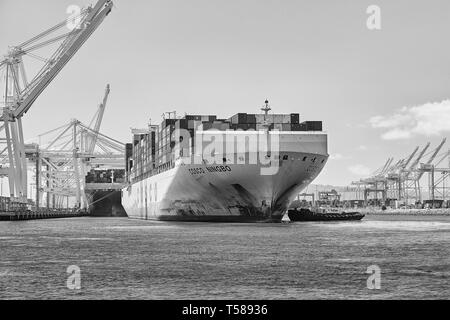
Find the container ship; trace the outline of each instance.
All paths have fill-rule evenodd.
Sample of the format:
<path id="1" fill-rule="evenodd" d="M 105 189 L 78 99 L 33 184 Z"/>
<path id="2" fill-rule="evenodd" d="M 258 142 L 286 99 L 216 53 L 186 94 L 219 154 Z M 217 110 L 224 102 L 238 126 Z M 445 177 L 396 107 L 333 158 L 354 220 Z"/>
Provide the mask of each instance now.
<path id="1" fill-rule="evenodd" d="M 213 115 L 189 115 L 179 118 L 173 113 L 169 113 L 160 125 L 150 125 L 144 129 L 132 129 L 133 141 L 126 146 L 126 171 L 127 187 L 122 190 L 122 204 L 129 218 L 152 220 L 175 221 L 234 222 L 280 222 L 296 195 L 316 178 L 328 161 L 327 142 L 327 135 L 322 129 L 322 121 L 300 121 L 300 114 L 273 114 L 267 100 L 260 114 L 239 113 L 227 119 L 219 119 Z"/>

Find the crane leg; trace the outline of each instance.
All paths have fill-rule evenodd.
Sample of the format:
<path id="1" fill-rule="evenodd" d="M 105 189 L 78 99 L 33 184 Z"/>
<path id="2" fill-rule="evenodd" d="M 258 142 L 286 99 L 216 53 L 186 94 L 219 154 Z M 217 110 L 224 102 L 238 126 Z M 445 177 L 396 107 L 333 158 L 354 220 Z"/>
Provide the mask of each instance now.
<path id="1" fill-rule="evenodd" d="M 18 134 L 18 147 L 20 150 L 20 155 L 21 161 L 20 166 L 21 164 L 22 179 L 21 183 L 22 187 L 23 197 L 26 202 L 28 197 L 28 192 L 27 188 L 28 184 L 27 169 L 27 161 L 25 153 L 25 148 L 22 123 L 20 116 L 17 120 Z"/>
<path id="2" fill-rule="evenodd" d="M 9 119 L 9 117 L 5 112 L 4 117 L 4 124 L 6 136 L 8 153 L 9 161 L 9 172 L 8 176 L 9 186 L 9 190 L 11 198 L 14 198 L 16 194 L 15 191 L 16 173 L 12 148 L 12 144 Z"/>

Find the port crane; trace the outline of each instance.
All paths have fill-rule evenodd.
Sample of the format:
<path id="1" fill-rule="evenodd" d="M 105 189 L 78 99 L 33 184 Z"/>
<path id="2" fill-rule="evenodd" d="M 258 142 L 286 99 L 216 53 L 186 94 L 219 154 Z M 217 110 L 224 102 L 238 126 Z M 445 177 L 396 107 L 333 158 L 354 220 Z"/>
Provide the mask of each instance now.
<path id="1" fill-rule="evenodd" d="M 431 143 L 428 142 L 425 147 L 421 150 L 419 154 L 414 160 L 410 166 L 405 170 L 402 180 L 404 183 L 404 198 L 406 202 L 412 198 L 418 199 L 420 185 L 418 180 L 415 174 L 418 166 L 421 160 L 425 155 L 426 151 L 430 148 Z M 410 190 L 413 190 L 413 195 L 410 194 Z"/>
<path id="2" fill-rule="evenodd" d="M 418 145 L 407 158 L 401 160 L 400 163 L 397 168 L 393 172 L 389 173 L 387 178 L 390 183 L 394 184 L 394 189 L 395 190 L 394 194 L 397 193 L 397 199 L 400 200 L 404 197 L 403 190 L 403 185 L 404 183 L 403 178 L 406 167 L 408 166 L 416 154 L 420 147 Z"/>
<path id="3" fill-rule="evenodd" d="M 113 2 L 109 0 L 100 0 L 94 5 L 82 10 L 79 16 L 71 18 L 78 23 L 70 32 L 63 32 L 67 26 L 67 20 L 56 25 L 28 40 L 16 46 L 11 47 L 4 59 L 0 61 L 0 74 L 4 75 L 3 79 L 4 87 L 0 88 L 4 92 L 3 106 L 0 116 L 0 131 L 4 130 L 6 138 L 1 141 L 7 144 L 0 154 L 6 154 L 8 166 L 2 166 L 2 174 L 7 174 L 11 199 L 23 203 L 27 203 L 27 164 L 22 122 L 22 118 L 30 109 L 38 97 L 71 59 L 103 21 L 112 10 Z M 25 56 L 40 60 L 44 64 L 29 82 L 27 71 L 24 61 Z M 38 54 L 41 48 L 50 51 L 53 45 L 58 45 L 57 49 L 51 54 L 49 58 L 45 58 Z"/>
<path id="4" fill-rule="evenodd" d="M 441 142 L 436 148 L 433 152 L 429 159 L 425 164 L 421 164 L 421 166 L 425 166 L 426 167 L 431 165 L 431 164 L 435 159 L 438 154 L 442 148 L 446 141 L 446 138 L 444 138 Z M 418 174 L 416 178 L 418 180 L 423 176 L 424 172 L 419 170 Z"/>
<path id="5" fill-rule="evenodd" d="M 421 163 L 418 171 L 415 178 L 416 179 L 418 188 L 417 187 L 418 192 L 419 200 L 422 201 L 422 195 L 420 185 L 420 180 L 425 172 L 431 167 L 431 171 L 434 171 L 434 167 L 432 164 L 438 154 L 442 148 L 446 141 L 445 137 L 441 142 L 436 148 L 433 152 L 428 161 L 424 164 Z M 434 172 L 433 173 L 433 174 L 429 176 L 431 181 L 428 183 L 434 184 Z M 430 188 L 431 192 L 432 200 L 434 200 L 434 188 L 432 187 Z"/>
<path id="6" fill-rule="evenodd" d="M 427 153 L 430 148 L 431 144 L 427 143 L 422 149 L 418 146 L 406 157 L 394 163 L 393 158 L 389 158 L 381 168 L 376 171 L 370 176 L 359 181 L 352 182 L 352 185 L 356 185 L 358 194 L 363 189 L 366 203 L 370 193 L 374 194 L 376 200 L 380 192 L 382 195 L 382 200 L 392 199 L 396 199 L 400 201 L 404 200 L 405 204 L 415 203 L 424 201 L 423 191 L 421 187 L 421 181 L 425 173 L 429 174 L 428 189 L 429 197 L 434 201 L 436 192 L 440 194 L 443 200 L 446 200 L 447 192 L 450 176 L 450 150 L 446 151 L 442 156 L 439 154 L 446 142 L 445 137 L 434 149 Z M 441 167 L 439 166 L 447 159 L 448 165 Z M 440 173 L 440 176 L 436 178 L 434 173 Z M 421 161 L 429 155 L 425 163 Z"/>
<path id="7" fill-rule="evenodd" d="M 43 194 L 47 195 L 46 206 L 59 208 L 64 206 L 64 200 L 75 199 L 74 207 L 86 209 L 90 206 L 89 192 L 97 189 L 120 189 L 123 185 L 119 183 L 100 186 L 94 183 L 86 183 L 86 176 L 92 170 L 125 170 L 125 144 L 109 137 L 100 132 L 101 125 L 111 87 L 107 85 L 103 100 L 89 125 L 75 119 L 62 126 L 39 135 L 39 148 L 36 152 L 34 159 L 36 163 L 36 204 L 42 203 Z"/>
<path id="8" fill-rule="evenodd" d="M 424 173 L 428 171 L 429 177 L 429 184 L 431 200 L 435 201 L 436 197 L 440 197 L 444 200 L 449 199 L 449 194 L 448 190 L 450 175 L 450 149 L 445 152 L 435 164 L 430 165 L 427 167 L 421 166 L 420 170 Z M 435 177 L 435 173 L 440 173 L 440 176 Z M 447 165 L 444 164 L 444 160 L 447 160 Z"/>

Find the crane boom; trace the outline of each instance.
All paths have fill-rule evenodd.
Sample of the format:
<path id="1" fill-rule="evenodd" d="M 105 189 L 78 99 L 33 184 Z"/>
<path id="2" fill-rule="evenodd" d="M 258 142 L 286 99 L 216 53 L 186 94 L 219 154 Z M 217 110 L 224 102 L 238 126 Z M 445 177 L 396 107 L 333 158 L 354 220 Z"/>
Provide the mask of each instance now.
<path id="1" fill-rule="evenodd" d="M 96 124 L 94 128 L 94 131 L 98 132 L 100 129 L 103 118 L 104 113 L 106 106 L 107 101 L 110 93 L 110 85 L 108 84 L 106 88 L 104 98 L 102 103 L 99 108 L 99 115 L 97 119 Z"/>
<path id="2" fill-rule="evenodd" d="M 405 169 L 411 161 L 419 149 L 419 147 L 418 145 L 408 158 L 405 163 L 402 164 L 402 169 Z"/>
<path id="3" fill-rule="evenodd" d="M 392 159 L 388 158 L 384 165 L 381 167 L 374 171 L 372 175 L 375 176 L 381 175 L 382 173 L 386 168 L 391 160 Z"/>
<path id="4" fill-rule="evenodd" d="M 100 130 L 101 124 L 103 119 L 104 113 L 108 99 L 110 92 L 110 85 L 108 84 L 106 88 L 104 97 L 102 102 L 99 106 L 96 120 L 95 125 L 93 129 L 94 132 L 89 142 L 89 145 L 87 149 L 87 152 L 91 154 L 93 153 L 98 139 L 98 134 Z"/>
<path id="5" fill-rule="evenodd" d="M 405 179 L 407 179 L 411 173 L 412 171 L 417 165 L 426 152 L 430 145 L 429 141 L 426 146 L 425 146 L 417 157 L 406 171 L 406 174 Z"/>
<path id="6" fill-rule="evenodd" d="M 401 160 L 398 160 L 395 164 L 391 166 L 386 170 L 386 174 L 389 174 L 395 172 L 398 168 L 402 166 L 404 160 L 403 159 L 399 159 Z"/>
<path id="7" fill-rule="evenodd" d="M 94 6 L 81 11 L 77 18 L 77 25 L 70 32 L 47 38 L 61 28 L 65 28 L 68 20 L 64 21 L 26 41 L 19 45 L 11 48 L 0 64 L 1 71 L 5 70 L 5 78 L 4 101 L 4 107 L 0 116 L 0 131 L 5 130 L 8 157 L 9 171 L 8 176 L 10 196 L 25 204 L 27 200 L 27 164 L 22 123 L 22 118 L 29 110 L 35 101 L 99 26 L 111 11 L 114 3 L 110 0 L 98 0 Z M 44 62 L 43 66 L 28 83 L 23 60 L 23 56 L 28 56 Z M 61 42 L 49 59 L 43 58 L 33 52 L 56 42 Z M 77 172 L 79 166 L 75 166 Z M 74 156 L 74 161 L 78 160 Z"/>
<path id="8" fill-rule="evenodd" d="M 435 150 L 427 162 L 427 164 L 431 164 L 434 160 L 437 155 L 445 143 L 446 142 L 446 138 L 444 138 Z"/>
<path id="9" fill-rule="evenodd" d="M 428 165 L 432 163 L 439 152 L 445 143 L 446 142 L 446 138 L 444 138 L 435 150 L 429 159 L 426 164 Z M 417 180 L 421 179 L 424 173 L 424 171 L 420 171 L 420 172 L 417 177 Z"/>
<path id="10" fill-rule="evenodd" d="M 380 175 L 384 174 L 389 168 L 392 163 L 394 159 L 393 157 L 391 158 L 389 158 L 382 170 L 381 169 Z"/>
<path id="11" fill-rule="evenodd" d="M 16 98 L 15 104 L 11 107 L 13 119 L 23 116 L 31 107 L 34 102 L 38 97 L 86 41 L 102 22 L 112 9 L 113 2 L 109 0 L 99 0 L 95 6 L 87 10 L 87 14 L 80 22 L 81 29 L 76 28 L 68 34 L 66 39 L 57 50 L 52 58 L 43 68 L 39 74 Z M 26 54 L 26 48 L 17 48 L 14 54 L 18 56 Z"/>

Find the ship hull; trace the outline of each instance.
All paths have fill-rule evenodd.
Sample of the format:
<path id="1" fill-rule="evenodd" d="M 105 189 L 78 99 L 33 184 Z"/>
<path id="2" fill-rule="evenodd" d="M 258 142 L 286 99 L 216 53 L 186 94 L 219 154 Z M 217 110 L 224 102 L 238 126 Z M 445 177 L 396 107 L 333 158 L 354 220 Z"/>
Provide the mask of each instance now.
<path id="1" fill-rule="evenodd" d="M 280 153 L 280 159 L 273 174 L 262 174 L 262 170 L 265 166 L 261 164 L 228 164 L 210 165 L 186 164 L 180 161 L 171 169 L 133 184 L 122 191 L 122 204 L 130 218 L 137 219 L 171 221 L 234 222 L 279 222 L 283 217 L 289 205 L 295 198 L 321 171 L 325 165 L 328 158 L 325 135 L 309 136 L 303 138 L 303 144 L 286 143 Z"/>

